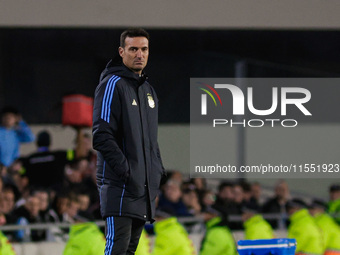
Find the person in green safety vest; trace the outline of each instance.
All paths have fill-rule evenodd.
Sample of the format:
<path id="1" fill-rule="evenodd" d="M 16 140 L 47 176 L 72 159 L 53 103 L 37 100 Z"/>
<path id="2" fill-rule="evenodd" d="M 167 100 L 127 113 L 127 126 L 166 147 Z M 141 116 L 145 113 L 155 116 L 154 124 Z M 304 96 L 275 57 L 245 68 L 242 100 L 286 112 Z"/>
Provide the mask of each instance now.
<path id="1" fill-rule="evenodd" d="M 324 250 L 323 247 L 323 240 L 321 231 L 317 225 L 313 217 L 311 216 L 306 208 L 307 206 L 305 202 L 300 199 L 293 199 L 288 202 L 286 206 L 288 215 L 289 215 L 290 224 L 288 228 L 288 238 L 292 238 L 296 239 L 297 245 L 296 250 L 296 254 L 303 255 L 303 254 L 310 255 L 308 254 L 318 255 L 322 255 Z"/>
<path id="2" fill-rule="evenodd" d="M 155 237 L 155 241 L 153 250 L 151 254 L 154 255 L 196 255 L 196 251 L 192 241 L 184 227 L 179 223 L 176 217 L 172 216 L 165 212 L 156 211 L 156 221 L 154 224 Z"/>
<path id="3" fill-rule="evenodd" d="M 261 215 L 250 209 L 246 208 L 243 209 L 242 218 L 243 224 L 245 232 L 245 239 L 249 240 L 264 239 L 270 239 L 274 238 L 274 234 L 273 230 L 271 226 Z"/>
<path id="4" fill-rule="evenodd" d="M 202 242 L 200 253 L 200 255 L 237 255 L 236 245 L 233 237 L 230 230 L 227 225 L 225 220 L 215 214 L 211 214 L 207 213 L 205 216 L 206 224 L 206 231 L 205 236 Z"/>
<path id="5" fill-rule="evenodd" d="M 326 203 L 322 201 L 318 200 L 313 200 L 312 204 L 310 205 L 309 210 L 311 214 L 314 218 L 318 226 L 322 231 L 323 238 L 324 244 L 324 255 L 340 255 L 340 227 L 330 215 L 325 212 L 327 207 Z"/>
<path id="6" fill-rule="evenodd" d="M 334 184 L 336 185 L 332 185 L 329 190 L 330 197 L 330 201 L 328 205 L 328 213 L 334 218 L 338 225 L 340 225 L 340 185 L 338 184 Z"/>
<path id="7" fill-rule="evenodd" d="M 87 215 L 79 213 L 75 218 L 76 223 L 71 226 L 69 235 L 69 239 L 67 242 L 62 255 L 103 255 L 105 248 L 105 243 L 106 243 L 104 234 L 100 230 L 98 226 L 93 222 L 86 222 L 91 218 Z"/>
<path id="8" fill-rule="evenodd" d="M 141 234 L 141 237 L 140 237 L 138 245 L 136 250 L 135 255 L 149 255 L 150 253 L 150 244 L 148 236 L 144 228 Z"/>
<path id="9" fill-rule="evenodd" d="M 0 255 L 16 255 L 16 253 L 13 247 L 6 236 L 4 235 L 2 231 L 0 231 Z M 6 219 L 3 213 L 1 211 L 0 216 L 0 226 L 4 225 L 6 223 Z"/>

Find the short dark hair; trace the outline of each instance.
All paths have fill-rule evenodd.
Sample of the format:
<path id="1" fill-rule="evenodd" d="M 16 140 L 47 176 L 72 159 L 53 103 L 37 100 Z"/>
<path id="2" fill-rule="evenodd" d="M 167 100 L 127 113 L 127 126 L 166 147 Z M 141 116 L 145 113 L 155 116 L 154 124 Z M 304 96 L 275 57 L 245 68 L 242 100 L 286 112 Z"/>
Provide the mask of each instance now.
<path id="1" fill-rule="evenodd" d="M 51 143 L 51 139 L 50 135 L 48 131 L 42 131 L 38 134 L 37 139 L 37 141 L 36 142 L 38 147 L 49 147 Z"/>
<path id="2" fill-rule="evenodd" d="M 149 35 L 144 29 L 140 28 L 131 28 L 126 30 L 121 34 L 120 39 L 120 47 L 124 48 L 125 46 L 125 41 L 126 37 L 131 37 L 129 38 L 138 37 L 144 37 L 148 39 L 148 42 L 150 37 Z"/>
<path id="3" fill-rule="evenodd" d="M 331 192 L 335 192 L 340 191 L 340 184 L 334 184 L 330 186 L 329 191 L 329 192 L 333 193 Z"/>
<path id="4" fill-rule="evenodd" d="M 221 192 L 224 188 L 229 187 L 231 188 L 234 187 L 235 184 L 231 182 L 225 181 L 221 183 L 220 184 L 218 188 L 218 192 Z"/>
<path id="5" fill-rule="evenodd" d="M 5 107 L 1 110 L 1 115 L 7 114 L 10 113 L 17 115 L 19 114 L 18 108 L 17 110 L 15 107 L 9 106 L 7 106 Z"/>

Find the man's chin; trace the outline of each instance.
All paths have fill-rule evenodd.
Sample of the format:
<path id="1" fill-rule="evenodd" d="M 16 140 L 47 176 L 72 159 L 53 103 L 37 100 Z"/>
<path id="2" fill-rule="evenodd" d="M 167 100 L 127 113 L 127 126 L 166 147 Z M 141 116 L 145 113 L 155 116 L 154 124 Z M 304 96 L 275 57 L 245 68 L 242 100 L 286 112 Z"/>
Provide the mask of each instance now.
<path id="1" fill-rule="evenodd" d="M 135 72 L 140 72 L 145 68 L 141 67 L 137 67 L 139 66 L 131 68 L 132 71 Z"/>

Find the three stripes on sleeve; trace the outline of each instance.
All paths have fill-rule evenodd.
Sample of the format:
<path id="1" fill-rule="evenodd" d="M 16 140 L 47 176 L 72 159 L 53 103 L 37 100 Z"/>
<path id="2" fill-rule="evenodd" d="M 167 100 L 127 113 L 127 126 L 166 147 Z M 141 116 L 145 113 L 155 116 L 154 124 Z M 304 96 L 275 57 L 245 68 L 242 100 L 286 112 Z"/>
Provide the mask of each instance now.
<path id="1" fill-rule="evenodd" d="M 111 104 L 114 91 L 116 83 L 121 79 L 120 77 L 113 75 L 107 82 L 104 94 L 102 103 L 101 118 L 105 121 L 109 123 L 110 122 Z"/>

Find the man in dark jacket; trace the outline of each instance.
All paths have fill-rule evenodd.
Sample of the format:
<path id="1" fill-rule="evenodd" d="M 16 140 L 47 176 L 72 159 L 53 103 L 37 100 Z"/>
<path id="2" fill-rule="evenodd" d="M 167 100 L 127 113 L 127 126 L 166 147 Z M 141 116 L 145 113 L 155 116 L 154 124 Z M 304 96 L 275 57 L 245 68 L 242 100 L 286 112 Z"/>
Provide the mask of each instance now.
<path id="1" fill-rule="evenodd" d="M 149 51 L 149 35 L 144 29 L 128 29 L 121 34 L 119 52 L 122 63 L 109 62 L 106 68 L 101 75 L 100 83 L 96 89 L 95 94 L 93 120 L 93 147 L 98 151 L 97 180 L 101 203 L 101 213 L 106 222 L 106 243 L 105 254 L 134 254 L 144 225 L 147 220 L 153 222 L 155 207 L 155 199 L 158 193 L 161 178 L 164 173 L 157 140 L 158 118 L 158 101 L 156 93 L 148 82 L 143 70 L 147 63 Z"/>

